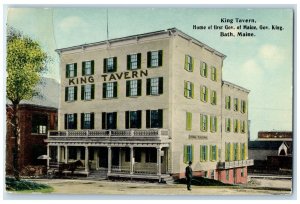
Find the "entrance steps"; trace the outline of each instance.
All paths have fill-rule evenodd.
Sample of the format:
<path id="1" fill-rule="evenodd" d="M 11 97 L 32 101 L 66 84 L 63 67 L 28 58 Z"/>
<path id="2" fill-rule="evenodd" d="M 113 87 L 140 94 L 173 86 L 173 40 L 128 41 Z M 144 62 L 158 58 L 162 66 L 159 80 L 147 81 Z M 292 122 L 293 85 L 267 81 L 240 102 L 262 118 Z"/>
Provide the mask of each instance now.
<path id="1" fill-rule="evenodd" d="M 172 176 L 167 174 L 165 174 L 161 176 L 161 182 L 164 183 L 169 184 L 173 184 L 174 182 L 174 180 Z"/>

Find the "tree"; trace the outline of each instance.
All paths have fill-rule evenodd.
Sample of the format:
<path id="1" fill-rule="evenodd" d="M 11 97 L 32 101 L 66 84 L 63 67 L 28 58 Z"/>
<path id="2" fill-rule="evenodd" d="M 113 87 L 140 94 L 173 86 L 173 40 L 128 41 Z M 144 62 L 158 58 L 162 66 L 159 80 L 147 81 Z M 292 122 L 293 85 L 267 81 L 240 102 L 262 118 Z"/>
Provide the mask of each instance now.
<path id="1" fill-rule="evenodd" d="M 15 138 L 13 152 L 13 167 L 14 175 L 17 180 L 20 180 L 19 169 L 19 162 L 20 140 L 19 114 L 18 111 L 20 102 L 23 100 L 28 100 L 39 93 L 35 89 L 41 78 L 41 74 L 42 74 L 47 70 L 46 66 L 50 58 L 48 56 L 46 52 L 44 52 L 38 42 L 24 35 L 19 31 L 11 27 L 8 27 L 7 38 L 7 57 L 6 61 L 7 81 L 6 80 L 7 85 L 6 89 L 7 97 L 12 103 L 12 113 L 11 122 L 14 138 Z"/>

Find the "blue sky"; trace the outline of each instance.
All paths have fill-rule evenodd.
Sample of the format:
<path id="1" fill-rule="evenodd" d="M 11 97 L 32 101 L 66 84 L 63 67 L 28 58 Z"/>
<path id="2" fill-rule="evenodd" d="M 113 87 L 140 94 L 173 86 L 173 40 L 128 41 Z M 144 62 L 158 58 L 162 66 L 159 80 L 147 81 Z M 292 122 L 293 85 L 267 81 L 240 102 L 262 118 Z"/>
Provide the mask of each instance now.
<path id="1" fill-rule="evenodd" d="M 251 90 L 249 97 L 249 118 L 251 122 L 251 138 L 257 138 L 257 131 L 278 130 L 292 130 L 292 92 L 293 60 L 293 12 L 289 9 L 245 9 L 239 8 L 232 9 L 184 8 L 118 8 L 108 8 L 109 38 L 113 38 L 154 31 L 175 27 L 226 55 L 223 68 L 223 79 Z M 106 8 L 101 7 L 45 8 L 17 8 L 8 8 L 7 23 L 40 42 L 44 49 L 49 53 L 53 60 L 49 67 L 48 77 L 59 79 L 58 57 L 54 50 L 58 48 L 99 41 L 106 40 Z M 230 18 L 255 19 L 256 23 L 251 25 L 276 25 L 283 26 L 284 30 L 280 31 L 255 31 L 255 38 L 228 38 L 220 37 L 218 30 L 192 30 L 193 25 L 224 25 L 220 22 L 220 18 Z M 237 26 L 237 23 L 227 24 Z M 235 29 L 230 31 L 236 34 Z"/>

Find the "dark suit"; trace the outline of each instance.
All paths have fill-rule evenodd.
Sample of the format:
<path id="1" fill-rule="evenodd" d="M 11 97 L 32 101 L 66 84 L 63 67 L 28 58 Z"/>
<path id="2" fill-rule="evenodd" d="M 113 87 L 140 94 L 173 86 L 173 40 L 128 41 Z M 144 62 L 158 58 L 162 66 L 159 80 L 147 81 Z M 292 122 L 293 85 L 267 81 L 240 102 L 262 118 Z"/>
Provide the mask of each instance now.
<path id="1" fill-rule="evenodd" d="M 193 175 L 191 174 L 193 174 L 192 169 L 190 166 L 187 166 L 185 172 L 185 174 L 187 182 L 187 189 L 190 190 L 191 190 L 191 185 L 192 177 Z"/>

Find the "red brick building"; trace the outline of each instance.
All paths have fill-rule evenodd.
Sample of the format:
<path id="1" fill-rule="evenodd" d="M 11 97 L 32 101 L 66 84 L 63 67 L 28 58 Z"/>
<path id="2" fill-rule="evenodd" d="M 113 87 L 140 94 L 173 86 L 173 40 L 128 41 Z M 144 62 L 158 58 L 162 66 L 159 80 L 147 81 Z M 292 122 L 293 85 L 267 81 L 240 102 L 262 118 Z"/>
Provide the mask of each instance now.
<path id="1" fill-rule="evenodd" d="M 19 106 L 20 141 L 19 168 L 21 172 L 24 167 L 28 165 L 43 165 L 45 161 L 43 160 L 38 160 L 37 157 L 44 154 L 47 154 L 47 147 L 44 141 L 47 137 L 47 131 L 50 129 L 57 129 L 57 110 L 58 104 L 54 101 L 58 100 L 58 83 L 54 80 L 45 78 L 38 86 L 40 89 L 41 96 L 35 97 L 29 101 L 23 101 Z M 12 109 L 9 101 L 7 101 L 6 110 L 7 124 L 6 147 L 6 172 L 8 175 L 12 174 L 13 166 L 13 151 L 15 139 L 13 133 L 12 125 L 10 123 L 12 115 Z"/>

